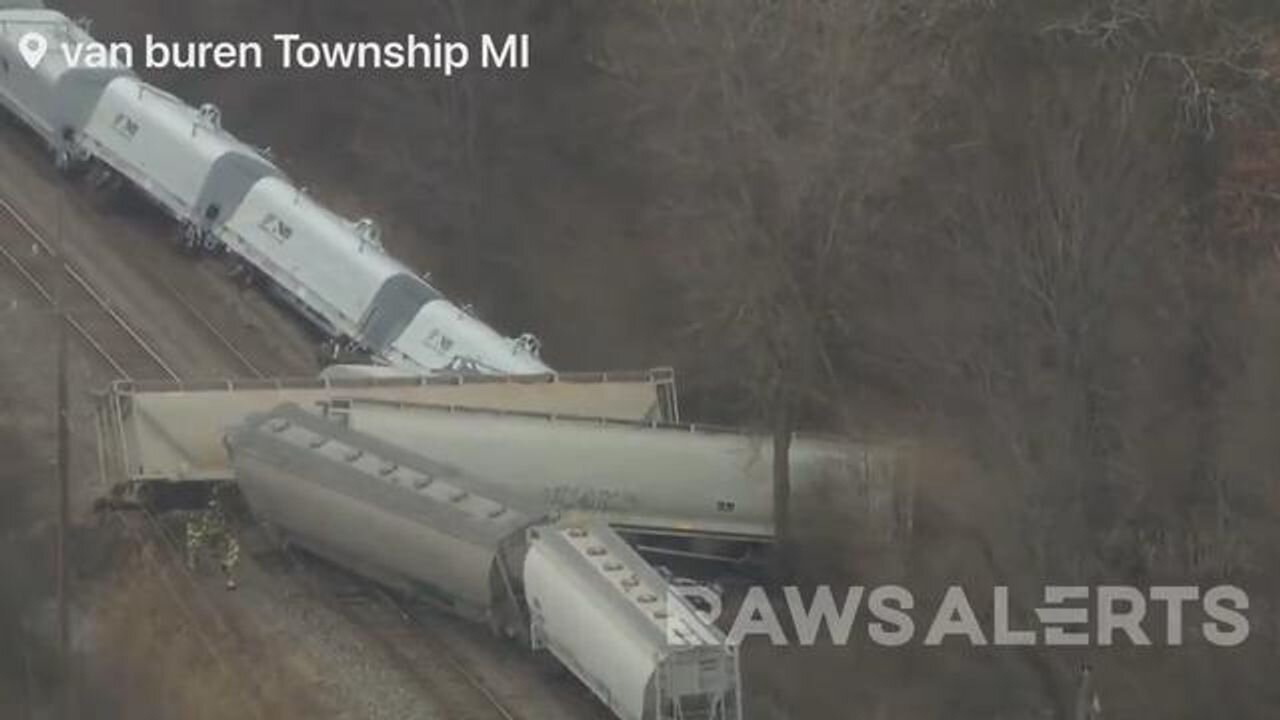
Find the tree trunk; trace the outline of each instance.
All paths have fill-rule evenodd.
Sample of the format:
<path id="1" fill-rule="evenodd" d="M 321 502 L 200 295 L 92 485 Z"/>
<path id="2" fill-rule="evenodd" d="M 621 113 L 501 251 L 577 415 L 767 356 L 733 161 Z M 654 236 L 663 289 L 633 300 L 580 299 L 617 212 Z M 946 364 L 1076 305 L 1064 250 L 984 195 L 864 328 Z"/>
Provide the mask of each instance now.
<path id="1" fill-rule="evenodd" d="M 1217 467 L 1220 442 L 1216 403 L 1220 390 L 1220 342 L 1226 336 L 1220 325 L 1225 321 L 1219 317 L 1220 290 L 1211 258 L 1219 251 L 1214 245 L 1217 222 L 1215 191 L 1219 174 L 1217 146 L 1215 141 L 1196 136 L 1186 140 L 1186 204 L 1190 213 L 1187 242 L 1189 247 L 1188 284 L 1192 344 L 1188 349 L 1186 360 L 1187 381 L 1194 432 L 1194 438 L 1185 489 L 1175 500 L 1180 515 L 1176 518 L 1187 548 L 1183 569 L 1194 572 L 1205 558 L 1196 509 L 1217 499 Z"/>

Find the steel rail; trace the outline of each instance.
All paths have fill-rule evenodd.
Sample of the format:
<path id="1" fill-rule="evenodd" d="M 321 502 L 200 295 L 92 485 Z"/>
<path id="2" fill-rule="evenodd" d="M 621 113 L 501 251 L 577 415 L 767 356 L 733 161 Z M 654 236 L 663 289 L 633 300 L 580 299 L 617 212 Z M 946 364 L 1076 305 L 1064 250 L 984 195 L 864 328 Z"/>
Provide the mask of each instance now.
<path id="1" fill-rule="evenodd" d="M 169 379 L 179 381 L 180 377 L 153 346 L 71 265 L 61 257 L 35 227 L 30 223 L 5 200 L 0 197 L 0 209 L 9 217 L 52 258 L 61 262 L 61 272 L 68 276 L 117 327 L 124 332 Z M 66 321 L 114 371 L 127 379 L 132 379 L 133 375 L 106 347 L 104 343 L 96 337 L 64 308 L 63 315 Z M 18 256 L 0 243 L 0 253 L 47 304 L 56 309 L 59 303 L 55 293 L 45 286 Z"/>
<path id="2" fill-rule="evenodd" d="M 344 578 L 335 577 L 334 571 L 322 572 L 319 562 L 289 543 L 283 549 L 290 562 L 303 574 L 303 581 L 328 608 L 382 646 L 383 651 L 409 674 L 420 680 L 430 679 L 426 690 L 448 705 L 458 701 L 440 695 L 441 691 L 437 685 L 442 679 L 436 668 L 423 668 L 424 656 L 434 662 L 444 661 L 441 667 L 461 680 L 461 686 L 472 690 L 483 703 L 477 703 L 476 709 L 484 708 L 503 720 L 521 720 L 521 716 L 510 709 L 475 674 L 471 673 L 425 625 L 393 595 L 377 583 L 354 574 L 346 568 L 332 565 Z M 399 643 L 414 640 L 431 640 L 429 652 L 425 655 Z M 391 631 L 384 626 L 388 618 L 412 632 L 406 637 Z M 445 707 L 451 717 L 474 717 L 467 708 Z M 383 616 L 370 618 L 370 612 Z M 364 603 L 351 601 L 365 599 Z"/>
<path id="3" fill-rule="evenodd" d="M 211 335 L 250 373 L 256 378 L 262 379 L 268 377 L 266 373 L 261 370 L 220 331 L 180 292 L 169 281 L 161 279 L 161 282 L 166 289 L 201 325 Z"/>
<path id="4" fill-rule="evenodd" d="M 68 315 L 64 318 L 68 324 L 91 348 L 98 355 L 111 366 L 112 370 L 128 381 L 134 379 L 128 372 L 102 345 L 87 329 L 74 318 Z M 17 271 L 20 276 L 51 306 L 55 306 L 56 302 L 52 295 L 26 267 L 11 253 L 4 246 L 0 244 L 0 253 Z"/>
<path id="5" fill-rule="evenodd" d="M 470 685 L 489 701 L 493 708 L 506 720 L 517 720 L 517 718 L 478 677 L 467 669 L 452 653 L 446 649 L 439 653 L 449 666 Z M 379 586 L 375 591 L 402 619 L 420 632 L 426 635 L 430 632 L 412 611 L 405 608 L 401 602 Z"/>

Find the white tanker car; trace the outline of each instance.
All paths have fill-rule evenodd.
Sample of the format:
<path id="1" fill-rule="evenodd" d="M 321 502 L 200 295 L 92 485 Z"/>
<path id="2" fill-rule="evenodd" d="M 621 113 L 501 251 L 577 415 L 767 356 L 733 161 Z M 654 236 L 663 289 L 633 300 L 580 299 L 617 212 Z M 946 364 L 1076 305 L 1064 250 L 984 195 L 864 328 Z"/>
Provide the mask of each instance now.
<path id="1" fill-rule="evenodd" d="M 348 222 L 305 195 L 267 156 L 223 130 L 218 109 L 210 104 L 196 109 L 122 69 L 101 70 L 69 66 L 62 46 L 94 42 L 81 26 L 34 0 L 0 0 L 0 106 L 30 128 L 49 148 L 59 168 L 86 171 L 97 185 L 130 184 L 178 223 L 182 243 L 188 247 L 227 251 L 337 343 L 368 354 L 376 362 L 418 372 L 460 372 L 502 374 L 537 374 L 551 371 L 538 357 L 538 342 L 530 335 L 507 339 L 457 306 L 410 269 L 386 253 L 373 221 Z M 33 32 L 45 37 L 50 49 L 34 69 L 24 60 L 20 41 Z"/>

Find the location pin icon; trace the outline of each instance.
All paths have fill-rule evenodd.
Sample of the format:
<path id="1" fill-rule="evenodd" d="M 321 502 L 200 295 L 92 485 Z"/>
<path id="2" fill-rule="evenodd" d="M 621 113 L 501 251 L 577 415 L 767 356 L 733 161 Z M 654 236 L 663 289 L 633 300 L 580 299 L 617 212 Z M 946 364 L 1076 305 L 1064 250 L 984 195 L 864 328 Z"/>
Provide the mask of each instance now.
<path id="1" fill-rule="evenodd" d="M 33 69 L 37 67 L 48 52 L 48 41 L 43 35 L 37 32 L 30 32 L 21 37 L 19 44 L 20 53 L 28 65 Z"/>

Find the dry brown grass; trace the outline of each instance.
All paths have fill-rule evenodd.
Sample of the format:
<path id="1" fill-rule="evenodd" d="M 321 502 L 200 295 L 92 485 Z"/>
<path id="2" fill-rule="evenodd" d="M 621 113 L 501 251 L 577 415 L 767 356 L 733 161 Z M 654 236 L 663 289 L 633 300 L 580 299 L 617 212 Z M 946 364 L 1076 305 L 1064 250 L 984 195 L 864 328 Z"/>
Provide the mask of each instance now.
<path id="1" fill-rule="evenodd" d="M 293 663 L 289 647 L 265 648 L 255 644 L 254 627 L 239 625 L 234 611 L 211 611 L 221 600 L 216 594 L 201 599 L 200 592 L 218 592 L 213 582 L 195 586 L 165 552 L 154 547 L 139 548 L 131 538 L 112 564 L 112 572 L 87 590 L 92 603 L 87 616 L 93 630 L 88 664 L 92 686 L 110 689 L 123 717 L 178 717 L 205 720 L 312 716 L 317 710 L 314 697 L 308 697 L 307 679 Z"/>

